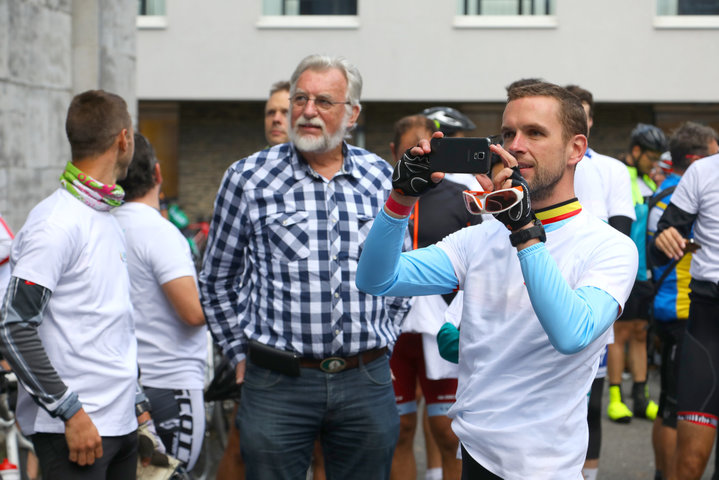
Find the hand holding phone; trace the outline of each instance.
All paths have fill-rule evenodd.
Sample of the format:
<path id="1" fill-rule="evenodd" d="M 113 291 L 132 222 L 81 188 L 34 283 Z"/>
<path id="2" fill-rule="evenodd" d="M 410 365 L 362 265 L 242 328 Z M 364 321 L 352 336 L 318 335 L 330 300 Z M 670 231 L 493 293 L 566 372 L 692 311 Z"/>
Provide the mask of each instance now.
<path id="1" fill-rule="evenodd" d="M 490 160 L 491 154 L 489 146 L 492 142 L 490 138 L 457 137 L 443 137 L 430 139 L 431 152 L 429 156 L 429 166 L 431 172 L 488 174 L 490 170 Z"/>
<path id="2" fill-rule="evenodd" d="M 691 238 L 686 241 L 685 246 L 683 250 L 684 254 L 697 252 L 696 251 L 701 248 L 701 245 L 697 244 L 693 238 Z"/>

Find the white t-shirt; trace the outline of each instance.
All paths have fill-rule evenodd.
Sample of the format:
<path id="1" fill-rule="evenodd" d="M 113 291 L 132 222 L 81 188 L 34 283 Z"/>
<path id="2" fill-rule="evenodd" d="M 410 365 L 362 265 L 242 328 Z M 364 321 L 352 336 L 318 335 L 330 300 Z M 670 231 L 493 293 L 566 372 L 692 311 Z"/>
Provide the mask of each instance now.
<path id="1" fill-rule="evenodd" d="M 401 326 L 401 333 L 421 333 L 422 337 L 426 377 L 433 380 L 445 378 L 457 378 L 456 365 L 444 359 L 440 356 L 436 337 L 443 324 L 448 305 L 441 295 L 414 296 L 412 307 L 405 318 Z"/>
<path id="2" fill-rule="evenodd" d="M 602 220 L 606 222 L 609 218 L 608 215 L 606 201 L 606 187 L 598 170 L 598 168 L 592 157 L 585 155 L 576 167 L 574 179 L 574 185 L 575 193 L 584 210 Z"/>
<path id="3" fill-rule="evenodd" d="M 161 216 L 160 212 L 148 205 L 136 202 L 129 202 L 112 211 L 125 234 L 128 252 L 128 265 L 138 347 L 138 357 L 143 385 L 157 388 L 178 389 L 203 389 L 207 346 L 205 326 L 197 327 L 187 325 L 178 315 L 162 290 L 163 284 L 181 277 L 191 277 L 196 280 L 196 273 L 187 241 L 176 227 Z"/>
<path id="4" fill-rule="evenodd" d="M 461 319 L 459 378 L 456 402 L 449 412 L 453 429 L 471 456 L 489 470 L 507 480 L 522 479 L 580 480 L 588 442 L 587 413 L 587 395 L 597 370 L 600 355 L 606 344 L 611 328 L 580 352 L 564 356 L 551 345 L 532 308 L 516 252 L 508 240 L 506 228 L 496 221 L 462 229 L 438 244 L 449 256 L 464 294 L 463 314 Z M 624 304 L 635 278 L 637 249 L 629 238 L 586 212 L 582 212 L 555 230 L 548 232 L 546 246 L 570 287 L 595 286 L 610 294 L 620 305 Z"/>
<path id="5" fill-rule="evenodd" d="M 600 154 L 588 148 L 586 154 L 577 166 L 575 174 L 575 192 L 584 210 L 605 221 L 612 217 L 622 216 L 636 220 L 631 188 L 631 182 L 628 170 L 622 162 L 614 158 Z"/>
<path id="6" fill-rule="evenodd" d="M 631 187 L 631 180 L 626 165 L 619 160 L 609 156 L 598 153 L 589 148 L 586 153 L 590 155 L 601 177 L 601 182 L 605 189 L 605 202 L 608 218 L 619 216 L 629 217 L 634 221 L 636 217 Z"/>
<path id="7" fill-rule="evenodd" d="M 470 190 L 479 191 L 483 190 L 476 178 L 473 174 L 465 173 L 446 173 L 444 178 L 447 180 L 464 185 Z"/>
<path id="8" fill-rule="evenodd" d="M 59 189 L 33 208 L 13 244 L 11 255 L 12 274 L 51 290 L 52 294 L 43 316 L 38 332 L 51 363 L 70 390 L 78 394 L 80 402 L 102 436 L 116 436 L 128 434 L 137 428 L 134 406 L 137 375 L 137 361 L 124 238 L 115 218 L 109 213 L 92 209 L 63 189 Z M 33 402 L 22 387 L 18 394 L 17 418 L 24 433 L 64 433 L 65 425 L 61 419 L 52 417 Z"/>
<path id="9" fill-rule="evenodd" d="M 719 282 L 719 153 L 693 162 L 682 177 L 671 199 L 671 203 L 688 213 L 697 215 L 694 227 L 694 236 L 696 243 L 702 247 L 693 254 L 690 270 L 691 277 L 698 280 L 713 282 Z"/>

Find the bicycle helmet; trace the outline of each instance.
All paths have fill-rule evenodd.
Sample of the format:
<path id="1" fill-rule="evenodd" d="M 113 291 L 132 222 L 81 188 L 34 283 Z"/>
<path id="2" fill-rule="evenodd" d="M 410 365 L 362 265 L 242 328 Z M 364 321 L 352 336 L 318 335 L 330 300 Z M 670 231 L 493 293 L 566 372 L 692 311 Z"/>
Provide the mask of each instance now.
<path id="1" fill-rule="evenodd" d="M 434 122 L 438 129 L 446 135 L 451 135 L 460 131 L 473 130 L 476 128 L 475 124 L 466 116 L 457 110 L 450 107 L 441 106 L 428 108 L 420 113 Z"/>
<path id="2" fill-rule="evenodd" d="M 667 150 L 667 141 L 665 136 L 661 129 L 655 126 L 641 123 L 639 123 L 630 134 L 631 142 L 630 147 L 637 145 L 644 150 L 663 152 Z"/>

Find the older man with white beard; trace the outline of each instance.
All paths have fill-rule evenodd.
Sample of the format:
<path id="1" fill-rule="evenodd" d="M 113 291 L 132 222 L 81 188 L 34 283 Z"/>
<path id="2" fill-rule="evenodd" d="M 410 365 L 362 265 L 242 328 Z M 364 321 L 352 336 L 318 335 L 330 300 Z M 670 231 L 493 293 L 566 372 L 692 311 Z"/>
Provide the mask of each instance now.
<path id="1" fill-rule="evenodd" d="M 263 150 L 228 167 L 217 196 L 204 266 L 200 276 L 201 295 L 208 322 L 225 355 L 236 365 L 237 383 L 244 383 L 238 418 L 247 478 L 278 479 L 303 478 L 308 468 L 315 438 L 320 435 L 328 478 L 359 479 L 388 479 L 399 426 L 386 348 L 396 340 L 396 326 L 408 309 L 404 300 L 379 298 L 360 292 L 355 285 L 357 262 L 371 224 L 388 196 L 391 185 L 391 166 L 378 156 L 342 141 L 359 116 L 362 81 L 358 70 L 344 59 L 313 55 L 302 60 L 290 79 L 290 142 Z"/>

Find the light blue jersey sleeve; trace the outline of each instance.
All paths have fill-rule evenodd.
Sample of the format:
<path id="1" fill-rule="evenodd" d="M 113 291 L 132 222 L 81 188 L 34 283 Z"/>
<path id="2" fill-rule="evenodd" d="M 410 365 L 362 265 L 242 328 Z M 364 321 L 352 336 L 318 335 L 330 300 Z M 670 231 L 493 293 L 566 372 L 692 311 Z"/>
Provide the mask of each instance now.
<path id="1" fill-rule="evenodd" d="M 390 295 L 395 296 L 408 296 L 442 294 L 449 293 L 457 289 L 458 281 L 448 255 L 438 247 L 432 246 L 402 253 L 402 246 L 409 219 L 396 219 L 389 216 L 382 209 L 376 218 L 366 240 L 359 262 L 356 278 L 356 286 L 364 292 L 380 296 Z"/>
<path id="2" fill-rule="evenodd" d="M 524 249 L 518 253 L 523 274 L 533 308 L 552 345 L 562 354 L 571 354 L 579 352 L 596 339 L 610 327 L 619 314 L 619 303 L 608 293 L 596 287 L 585 286 L 572 290 L 562 275 L 556 263 L 547 250 L 543 242 Z"/>

